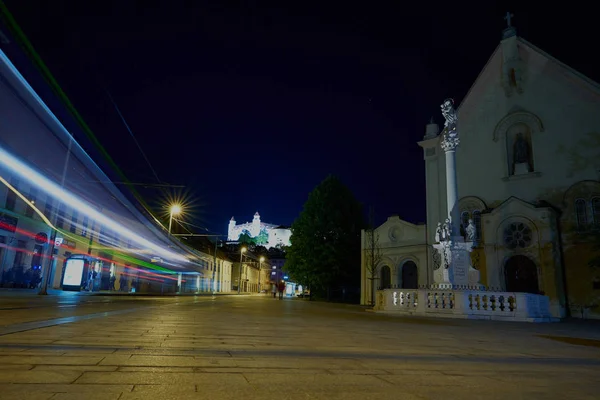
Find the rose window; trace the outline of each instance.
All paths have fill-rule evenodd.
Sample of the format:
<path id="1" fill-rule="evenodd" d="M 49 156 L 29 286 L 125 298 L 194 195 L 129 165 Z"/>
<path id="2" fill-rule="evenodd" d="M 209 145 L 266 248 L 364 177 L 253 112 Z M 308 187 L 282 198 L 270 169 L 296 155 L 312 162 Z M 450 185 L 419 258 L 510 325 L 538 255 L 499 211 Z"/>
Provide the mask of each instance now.
<path id="1" fill-rule="evenodd" d="M 532 238 L 532 231 L 528 226 L 523 223 L 512 223 L 505 229 L 504 234 L 504 241 L 507 247 L 511 249 L 522 248 L 526 248 L 531 244 Z"/>

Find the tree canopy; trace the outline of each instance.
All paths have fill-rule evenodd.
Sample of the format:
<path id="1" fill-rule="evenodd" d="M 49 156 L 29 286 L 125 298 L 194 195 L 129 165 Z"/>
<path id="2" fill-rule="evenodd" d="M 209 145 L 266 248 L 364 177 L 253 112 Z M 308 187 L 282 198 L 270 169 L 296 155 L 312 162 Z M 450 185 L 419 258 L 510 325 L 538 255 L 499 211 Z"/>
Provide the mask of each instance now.
<path id="1" fill-rule="evenodd" d="M 344 286 L 358 287 L 360 279 L 360 233 L 364 225 L 362 207 L 348 187 L 343 184 L 337 177 L 330 175 L 310 193 L 301 213 L 292 225 L 291 245 L 287 251 L 286 269 L 296 281 L 311 288 L 311 293 L 323 294 L 328 288 Z"/>

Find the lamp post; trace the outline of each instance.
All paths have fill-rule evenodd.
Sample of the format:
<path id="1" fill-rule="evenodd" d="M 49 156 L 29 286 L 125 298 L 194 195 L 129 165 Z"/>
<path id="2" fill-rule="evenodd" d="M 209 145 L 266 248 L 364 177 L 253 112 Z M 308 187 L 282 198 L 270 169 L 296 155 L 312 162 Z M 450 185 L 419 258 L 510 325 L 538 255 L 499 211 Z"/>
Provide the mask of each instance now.
<path id="1" fill-rule="evenodd" d="M 168 232 L 169 236 L 171 236 L 171 232 L 173 216 L 181 214 L 182 210 L 181 206 L 178 204 L 172 204 L 169 209 L 170 213 L 170 217 L 169 222 Z"/>
<path id="2" fill-rule="evenodd" d="M 261 291 L 261 284 L 262 276 L 261 278 L 262 270 L 262 264 L 265 260 L 265 257 L 263 256 L 262 255 L 259 259 L 259 273 L 258 290 L 259 294 Z"/>
<path id="3" fill-rule="evenodd" d="M 243 253 L 247 250 L 246 247 L 241 247 L 240 252 L 240 264 L 239 268 L 238 287 L 238 294 L 242 293 L 241 292 L 241 286 L 242 268 Z"/>

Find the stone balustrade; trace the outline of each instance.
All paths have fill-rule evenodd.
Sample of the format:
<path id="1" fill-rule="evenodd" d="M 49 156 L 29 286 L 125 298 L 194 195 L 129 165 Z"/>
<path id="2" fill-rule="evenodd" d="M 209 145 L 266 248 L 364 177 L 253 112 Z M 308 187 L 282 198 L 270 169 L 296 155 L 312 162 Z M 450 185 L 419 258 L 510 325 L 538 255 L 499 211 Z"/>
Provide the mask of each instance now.
<path id="1" fill-rule="evenodd" d="M 483 290 L 447 290 L 425 289 L 386 289 L 377 291 L 375 310 L 379 312 L 439 317 L 504 320 L 539 322 L 545 322 L 558 321 L 559 319 L 552 315 L 548 296 L 527 293 L 511 292 L 491 292 Z"/>

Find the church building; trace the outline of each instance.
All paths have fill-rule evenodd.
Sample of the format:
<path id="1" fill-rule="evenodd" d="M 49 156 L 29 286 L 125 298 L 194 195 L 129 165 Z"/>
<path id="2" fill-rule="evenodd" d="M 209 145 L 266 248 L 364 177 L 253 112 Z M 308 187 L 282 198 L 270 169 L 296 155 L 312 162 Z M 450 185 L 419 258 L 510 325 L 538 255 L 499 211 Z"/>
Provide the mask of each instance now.
<path id="1" fill-rule="evenodd" d="M 502 39 L 458 108 L 458 126 L 460 145 L 456 151 L 456 171 L 461 232 L 474 227 L 474 247 L 470 254 L 472 266 L 479 271 L 481 284 L 491 291 L 536 293 L 548 296 L 553 315 L 600 318 L 600 308 L 595 308 L 600 298 L 600 270 L 590 262 L 600 254 L 600 85 L 579 73 L 517 35 L 509 20 L 509 27 L 504 30 Z M 440 128 L 433 121 L 426 126 L 424 139 L 417 144 L 423 149 L 426 174 L 427 225 L 413 225 L 394 216 L 374 230 L 381 250 L 375 271 L 371 275 L 365 253 L 370 245 L 363 232 L 363 261 L 362 304 L 371 304 L 374 289 L 423 287 L 431 285 L 434 271 L 440 267 L 439 258 L 432 246 L 436 241 L 436 226 L 447 218 L 446 187 L 446 156 L 440 145 Z"/>

